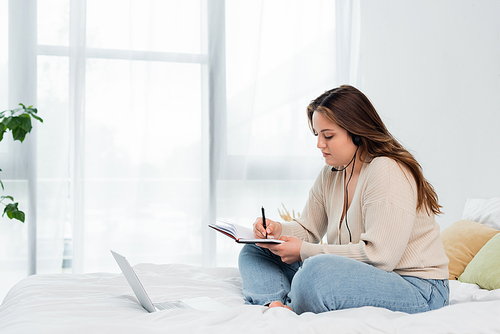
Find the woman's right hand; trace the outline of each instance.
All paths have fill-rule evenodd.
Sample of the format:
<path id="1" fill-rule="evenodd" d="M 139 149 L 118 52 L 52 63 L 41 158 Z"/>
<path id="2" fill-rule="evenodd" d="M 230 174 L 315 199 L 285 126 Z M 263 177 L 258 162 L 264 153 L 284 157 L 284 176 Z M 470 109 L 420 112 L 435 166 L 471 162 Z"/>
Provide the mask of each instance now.
<path id="1" fill-rule="evenodd" d="M 282 227 L 281 223 L 266 218 L 267 238 L 275 239 L 279 239 L 281 235 L 282 231 Z M 258 217 L 253 225 L 253 232 L 256 239 L 266 238 L 266 230 L 263 226 L 263 221 L 262 217 Z"/>

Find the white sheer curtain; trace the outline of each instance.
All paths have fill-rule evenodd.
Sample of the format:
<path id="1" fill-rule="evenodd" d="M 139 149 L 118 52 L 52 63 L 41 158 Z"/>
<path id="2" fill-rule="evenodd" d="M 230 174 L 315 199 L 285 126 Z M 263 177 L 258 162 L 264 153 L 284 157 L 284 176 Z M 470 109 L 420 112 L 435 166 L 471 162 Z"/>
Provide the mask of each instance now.
<path id="1" fill-rule="evenodd" d="M 0 241 L 4 250 L 0 252 L 1 284 L 7 288 L 28 273 L 118 271 L 108 249 L 123 253 L 133 262 L 178 262 L 196 265 L 235 266 L 240 246 L 208 229 L 205 225 L 217 216 L 250 226 L 264 205 L 270 218 L 280 219 L 277 210 L 284 205 L 291 211 L 301 211 L 313 180 L 323 163 L 307 125 L 305 108 L 311 99 L 336 85 L 357 79 L 356 57 L 356 3 L 351 1 L 309 1 L 171 0 L 0 0 L 0 42 L 9 51 L 0 51 L 0 101 L 2 110 L 14 107 L 22 96 L 23 84 L 29 82 L 35 95 L 34 102 L 43 120 L 23 144 L 0 142 L 0 166 L 7 191 L 23 204 L 27 217 L 25 225 L 2 218 Z M 13 51 L 18 45 L 32 52 L 35 66 L 27 77 L 12 79 Z M 26 9 L 35 16 L 31 21 L 23 20 L 37 38 L 28 41 L 13 21 L 26 14 Z M 348 66 L 348 77 L 338 80 L 339 69 Z M 348 56 L 339 54 L 339 48 L 349 48 Z"/>

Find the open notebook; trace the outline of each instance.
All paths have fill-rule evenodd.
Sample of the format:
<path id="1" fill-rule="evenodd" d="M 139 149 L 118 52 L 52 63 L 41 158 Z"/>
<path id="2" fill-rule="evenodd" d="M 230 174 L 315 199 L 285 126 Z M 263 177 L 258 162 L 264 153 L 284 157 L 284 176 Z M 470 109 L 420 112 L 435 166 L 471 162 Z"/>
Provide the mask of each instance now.
<path id="1" fill-rule="evenodd" d="M 238 243 L 248 243 L 252 244 L 259 243 L 274 243 L 276 244 L 285 242 L 284 241 L 275 239 L 256 239 L 253 235 L 253 230 L 249 228 L 223 220 L 217 218 L 216 224 L 209 224 L 208 226 L 225 235 L 233 239 Z"/>

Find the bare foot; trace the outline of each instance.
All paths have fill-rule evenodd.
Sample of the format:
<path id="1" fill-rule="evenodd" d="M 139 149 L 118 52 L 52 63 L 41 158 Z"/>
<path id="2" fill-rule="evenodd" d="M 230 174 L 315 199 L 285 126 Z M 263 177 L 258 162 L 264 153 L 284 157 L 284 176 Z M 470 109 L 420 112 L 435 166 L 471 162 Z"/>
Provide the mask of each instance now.
<path id="1" fill-rule="evenodd" d="M 274 301 L 269 304 L 269 308 L 280 307 L 281 307 L 291 310 L 289 311 L 294 311 L 291 308 L 291 307 L 284 305 L 282 302 L 278 301 Z"/>

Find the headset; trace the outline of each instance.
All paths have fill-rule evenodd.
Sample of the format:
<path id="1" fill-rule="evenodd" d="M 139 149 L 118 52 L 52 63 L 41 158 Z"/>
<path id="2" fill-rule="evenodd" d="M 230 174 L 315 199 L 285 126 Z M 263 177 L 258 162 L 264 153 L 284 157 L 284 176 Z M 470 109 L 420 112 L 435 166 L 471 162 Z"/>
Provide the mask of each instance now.
<path id="1" fill-rule="evenodd" d="M 350 162 L 345 166 L 341 169 L 337 169 L 336 167 L 332 167 L 332 172 L 336 172 L 343 171 L 352 163 L 353 163 L 353 167 L 351 171 L 350 175 L 345 187 L 346 204 L 345 209 L 345 216 L 346 226 L 348 230 L 349 234 L 349 239 L 351 243 L 352 241 L 352 237 L 350 229 L 348 225 L 347 213 L 349 205 L 348 204 L 349 199 L 348 196 L 348 187 L 349 183 L 351 180 L 353 173 L 355 165 L 355 161 L 359 148 L 362 144 L 363 143 L 361 137 L 358 136 L 351 133 L 350 133 L 353 142 L 357 147 L 354 155 Z"/>

